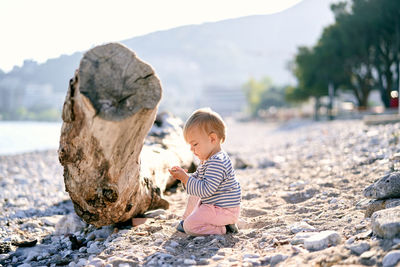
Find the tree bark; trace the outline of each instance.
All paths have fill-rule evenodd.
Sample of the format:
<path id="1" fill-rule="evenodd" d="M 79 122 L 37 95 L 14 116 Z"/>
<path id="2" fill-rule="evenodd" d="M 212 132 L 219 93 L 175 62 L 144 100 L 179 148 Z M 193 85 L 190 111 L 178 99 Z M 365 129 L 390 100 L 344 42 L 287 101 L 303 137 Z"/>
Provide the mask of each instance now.
<path id="1" fill-rule="evenodd" d="M 59 159 L 64 168 L 64 177 L 65 187 L 73 202 L 76 213 L 87 222 L 97 227 L 125 221 L 148 210 L 159 208 L 168 208 L 169 203 L 162 198 L 162 192 L 173 182 L 166 168 L 172 165 L 189 166 L 192 162 L 192 157 L 183 140 L 181 129 L 175 120 L 166 115 L 160 116 L 153 126 L 162 92 L 160 81 L 151 67 L 136 57 L 135 53 L 120 44 L 112 43 L 93 48 L 85 54 L 75 75 L 71 80 L 63 109 L 63 123 L 61 133 L 59 151 Z M 143 146 L 147 134 L 153 125 L 152 131 L 146 140 L 146 147 Z"/>

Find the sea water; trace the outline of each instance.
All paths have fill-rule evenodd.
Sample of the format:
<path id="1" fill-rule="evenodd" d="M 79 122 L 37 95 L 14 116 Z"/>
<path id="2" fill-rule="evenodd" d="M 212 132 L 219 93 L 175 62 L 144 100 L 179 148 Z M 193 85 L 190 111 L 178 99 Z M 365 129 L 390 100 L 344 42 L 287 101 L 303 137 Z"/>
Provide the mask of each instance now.
<path id="1" fill-rule="evenodd" d="M 58 149 L 62 122 L 55 122 L 11 121 L 0 121 L 0 155 L 6 155 L 15 154 L 34 151 L 38 151 L 52 149 Z"/>

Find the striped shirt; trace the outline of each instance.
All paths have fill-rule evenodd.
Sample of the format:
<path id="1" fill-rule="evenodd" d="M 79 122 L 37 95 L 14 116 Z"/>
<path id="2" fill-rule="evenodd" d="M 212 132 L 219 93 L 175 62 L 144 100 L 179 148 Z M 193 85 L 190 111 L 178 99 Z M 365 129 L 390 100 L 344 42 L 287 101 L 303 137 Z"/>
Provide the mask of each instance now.
<path id="1" fill-rule="evenodd" d="M 212 156 L 201 164 L 194 173 L 190 175 L 186 186 L 186 190 L 188 194 L 200 197 L 203 204 L 210 204 L 221 207 L 228 208 L 240 206 L 241 198 L 241 187 L 235 176 L 235 173 L 230 159 L 226 152 L 220 151 Z"/>

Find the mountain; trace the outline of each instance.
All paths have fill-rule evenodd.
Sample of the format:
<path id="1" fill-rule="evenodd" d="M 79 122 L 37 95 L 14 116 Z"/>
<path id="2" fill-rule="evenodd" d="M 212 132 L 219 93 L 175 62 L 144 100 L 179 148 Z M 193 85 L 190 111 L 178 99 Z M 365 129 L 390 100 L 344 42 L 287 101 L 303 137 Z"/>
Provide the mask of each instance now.
<path id="1" fill-rule="evenodd" d="M 234 88 L 239 91 L 242 84 L 252 77 L 257 79 L 268 75 L 276 85 L 294 84 L 295 80 L 288 69 L 288 64 L 293 58 L 299 46 L 310 46 L 315 44 L 324 27 L 332 23 L 334 19 L 329 7 L 332 0 L 304 0 L 298 4 L 286 10 L 275 14 L 251 16 L 198 25 L 190 25 L 153 33 L 121 41 L 130 48 L 142 59 L 153 66 L 161 80 L 164 91 L 161 107 L 179 114 L 184 110 L 191 110 L 204 104 L 202 92 L 209 88 Z M 20 86 L 28 84 L 45 85 L 51 85 L 53 91 L 65 95 L 69 81 L 78 65 L 83 53 L 78 52 L 71 55 L 64 55 L 41 64 L 30 61 L 26 61 L 22 67 L 16 67 L 10 72 L 0 76 L 0 93 L 9 80 Z"/>

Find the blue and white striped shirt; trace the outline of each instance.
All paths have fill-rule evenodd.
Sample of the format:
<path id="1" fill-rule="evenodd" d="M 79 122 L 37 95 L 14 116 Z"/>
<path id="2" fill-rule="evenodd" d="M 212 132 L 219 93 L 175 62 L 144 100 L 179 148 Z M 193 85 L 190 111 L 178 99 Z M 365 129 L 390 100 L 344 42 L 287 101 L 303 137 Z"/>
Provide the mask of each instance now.
<path id="1" fill-rule="evenodd" d="M 241 198 L 241 187 L 235 176 L 235 173 L 230 159 L 226 152 L 220 151 L 212 156 L 201 164 L 194 173 L 190 175 L 186 186 L 186 190 L 188 194 L 200 197 L 203 204 L 210 204 L 221 207 L 228 208 L 240 206 Z"/>

